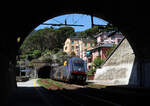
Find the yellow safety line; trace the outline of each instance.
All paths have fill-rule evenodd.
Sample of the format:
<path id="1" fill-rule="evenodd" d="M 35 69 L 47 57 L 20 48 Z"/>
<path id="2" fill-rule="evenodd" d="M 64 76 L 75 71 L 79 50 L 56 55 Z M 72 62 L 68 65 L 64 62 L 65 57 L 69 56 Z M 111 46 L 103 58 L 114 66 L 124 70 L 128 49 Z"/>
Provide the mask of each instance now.
<path id="1" fill-rule="evenodd" d="M 36 80 L 33 81 L 33 86 L 36 87 Z"/>

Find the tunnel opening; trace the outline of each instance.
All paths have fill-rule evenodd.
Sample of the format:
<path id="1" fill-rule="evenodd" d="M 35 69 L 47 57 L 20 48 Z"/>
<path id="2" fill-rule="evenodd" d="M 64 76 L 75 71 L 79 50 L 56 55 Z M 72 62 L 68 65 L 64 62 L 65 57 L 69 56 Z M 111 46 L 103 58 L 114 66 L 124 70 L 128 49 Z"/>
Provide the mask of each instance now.
<path id="1" fill-rule="evenodd" d="M 38 69 L 38 78 L 50 78 L 50 74 L 51 68 L 50 66 L 43 66 L 45 67 L 40 67 L 42 68 Z"/>
<path id="2" fill-rule="evenodd" d="M 117 19 L 120 20 L 118 18 L 112 23 L 115 23 L 116 21 L 116 25 L 121 27 L 119 27 L 122 31 L 123 32 L 124 32 L 127 38 L 131 44 L 134 49 L 136 56 L 138 56 L 137 60 L 140 60 L 142 56 L 143 55 L 140 55 L 140 53 L 142 54 L 144 52 L 139 52 L 138 53 L 138 49 L 135 49 L 139 47 L 138 43 L 137 45 L 136 42 L 133 41 L 135 40 L 131 39 L 135 37 L 136 36 L 132 34 L 135 34 L 134 30 L 133 32 L 129 30 L 131 29 L 130 28 L 132 29 L 134 26 L 135 25 L 132 26 L 131 23 L 132 23 L 130 20 L 130 23 L 128 25 L 124 23 L 119 22 L 121 21 L 117 22 Z M 143 68 L 147 66 L 148 67 L 147 65 L 145 66 L 138 63 L 136 64 L 139 64 L 140 67 L 139 68 L 140 70 L 144 69 L 143 70 L 146 68 Z M 139 79 L 141 80 L 140 84 L 141 83 L 139 86 L 145 86 L 145 84 L 143 85 L 143 84 L 146 79 L 146 78 L 143 80 Z M 147 68 L 145 73 L 147 73 L 148 69 Z M 113 20 L 111 21 L 115 20 L 113 18 L 109 18 Z M 134 36 L 129 37 L 129 35 L 133 35 Z M 147 51 L 147 49 L 142 50 L 145 51 Z M 127 28 L 129 26 L 130 26 L 131 25 L 131 26 L 132 27 Z M 145 62 L 145 60 L 143 64 L 145 63 L 148 61 Z M 146 86 L 148 86 L 148 81 L 147 84 Z M 99 15 L 97 14 L 99 17 L 100 15 L 99 13 Z M 106 15 L 106 16 L 110 17 L 107 15 Z M 143 58 L 142 58 L 143 60 L 145 59 Z M 143 76 L 141 75 L 140 75 L 141 77 Z M 115 19 L 116 17 L 117 17 L 116 15 Z M 120 16 L 119 18 L 121 18 Z M 127 22 L 126 20 L 125 22 Z M 141 62 L 143 62 L 142 60 Z M 136 45 L 138 46 L 135 46 Z"/>
<path id="3" fill-rule="evenodd" d="M 101 68 L 100 64 L 101 64 L 106 60 L 108 60 L 107 57 L 110 57 L 111 53 L 118 45 L 122 40 L 124 36 L 123 35 L 119 30 L 118 28 L 114 26 L 110 23 L 94 16 L 93 15 L 81 14 L 66 14 L 48 20 L 44 22 L 34 29 L 26 39 L 21 47 L 21 52 L 25 52 L 21 54 L 19 58 L 26 59 L 31 62 L 29 63 L 28 61 L 28 66 L 31 67 L 32 73 L 35 79 L 37 76 L 44 77 L 44 71 L 35 72 L 33 71 L 37 70 L 38 64 L 34 66 L 34 61 L 38 60 L 43 61 L 43 60 L 49 62 L 50 66 L 60 62 L 62 66 L 66 58 L 67 60 L 67 54 L 77 56 L 81 58 L 85 61 L 87 62 L 88 75 L 88 79 L 96 80 L 96 82 L 99 81 L 95 77 L 96 72 Z M 103 75 L 101 76 L 105 76 L 106 80 L 111 79 L 110 77 L 111 75 Z M 35 37 L 39 35 L 37 34 L 41 35 L 34 41 L 31 41 L 34 39 L 29 37 L 34 36 L 35 39 Z M 71 42 L 69 46 L 65 44 L 68 44 L 67 39 L 71 39 L 70 38 L 75 40 L 71 40 Z M 114 81 L 113 85 L 114 84 L 118 85 L 120 83 L 115 83 L 121 80 L 117 77 L 117 81 Z M 94 43 L 90 41 L 91 38 L 95 40 L 95 42 Z M 62 39 L 59 33 L 60 33 L 64 36 Z M 45 72 L 45 76 L 46 75 L 50 77 L 50 75 Z M 93 63 L 96 58 L 98 62 Z M 124 84 L 128 85 L 128 81 L 125 81 L 127 82 L 122 84 Z M 67 48 L 71 48 L 70 52 L 69 50 L 68 52 Z M 42 36 L 46 35 L 44 39 L 43 40 Z M 59 37 L 54 38 L 53 35 L 57 36 Z M 81 38 L 80 41 L 77 41 L 78 38 Z M 34 42 L 35 44 L 34 45 L 29 42 Z M 86 29 L 81 27 L 86 26 Z M 129 72 L 124 72 L 124 74 L 128 73 Z M 84 18 L 85 15 L 88 18 Z M 79 22 L 77 22 L 81 19 L 83 19 Z M 71 16 L 71 19 L 68 18 Z M 78 42 L 82 41 L 82 43 Z M 118 75 L 114 75 L 114 77 Z M 127 75 L 123 75 L 121 76 L 125 76 Z M 19 37 L 17 40 L 20 39 Z M 56 44 L 61 43 L 58 45 Z M 66 32 L 68 33 L 63 33 Z M 51 40 L 46 40 L 49 39 Z M 35 43 L 38 42 L 37 44 Z M 30 46 L 25 46 L 28 45 Z"/>

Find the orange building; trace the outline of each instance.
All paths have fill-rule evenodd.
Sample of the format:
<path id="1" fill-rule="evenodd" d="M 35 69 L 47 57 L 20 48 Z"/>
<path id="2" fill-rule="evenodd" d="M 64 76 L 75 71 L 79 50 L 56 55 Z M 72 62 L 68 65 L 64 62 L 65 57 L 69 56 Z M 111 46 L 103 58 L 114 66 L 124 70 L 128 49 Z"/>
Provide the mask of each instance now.
<path id="1" fill-rule="evenodd" d="M 94 39 L 86 38 L 81 38 L 73 37 L 69 37 L 71 38 L 67 38 L 65 42 L 65 44 L 63 48 L 63 51 L 67 53 L 67 54 L 71 54 L 73 52 L 77 55 L 75 56 L 79 56 L 79 57 L 84 59 L 85 56 L 86 58 L 86 51 L 95 47 L 95 43 Z"/>

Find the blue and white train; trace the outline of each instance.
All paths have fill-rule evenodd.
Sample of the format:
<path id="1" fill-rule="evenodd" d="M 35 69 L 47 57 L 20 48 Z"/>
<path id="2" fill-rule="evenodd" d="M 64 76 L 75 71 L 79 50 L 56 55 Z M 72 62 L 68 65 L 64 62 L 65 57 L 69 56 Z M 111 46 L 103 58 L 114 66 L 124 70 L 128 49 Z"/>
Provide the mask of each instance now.
<path id="1" fill-rule="evenodd" d="M 65 81 L 74 82 L 72 83 L 77 82 L 85 83 L 85 82 L 87 78 L 87 66 L 86 62 L 82 59 L 78 57 L 74 57 L 70 58 L 63 63 L 65 64 L 54 64 L 52 65 L 52 69 L 50 73 L 50 78 L 52 79 Z"/>

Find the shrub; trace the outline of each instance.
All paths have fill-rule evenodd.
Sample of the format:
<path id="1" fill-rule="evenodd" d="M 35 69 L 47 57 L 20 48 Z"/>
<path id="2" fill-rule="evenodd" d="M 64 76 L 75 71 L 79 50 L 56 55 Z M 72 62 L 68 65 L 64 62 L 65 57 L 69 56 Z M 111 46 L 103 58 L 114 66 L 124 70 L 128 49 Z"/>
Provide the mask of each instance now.
<path id="1" fill-rule="evenodd" d="M 93 63 L 95 67 L 96 68 L 100 66 L 104 61 L 104 60 L 99 57 L 98 57 L 94 59 Z"/>
<path id="2" fill-rule="evenodd" d="M 94 75 L 95 71 L 96 73 L 96 68 L 91 67 L 88 73 L 88 75 Z"/>

